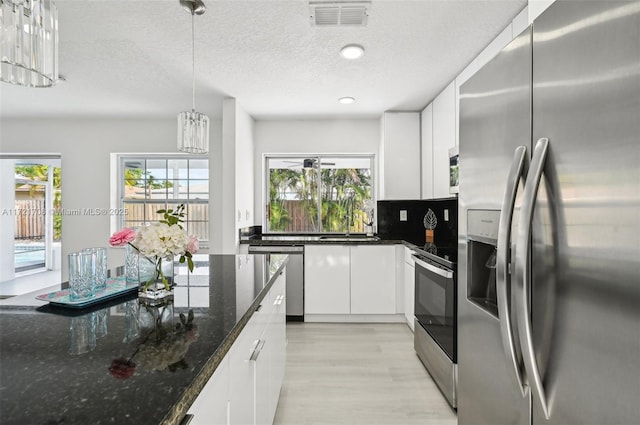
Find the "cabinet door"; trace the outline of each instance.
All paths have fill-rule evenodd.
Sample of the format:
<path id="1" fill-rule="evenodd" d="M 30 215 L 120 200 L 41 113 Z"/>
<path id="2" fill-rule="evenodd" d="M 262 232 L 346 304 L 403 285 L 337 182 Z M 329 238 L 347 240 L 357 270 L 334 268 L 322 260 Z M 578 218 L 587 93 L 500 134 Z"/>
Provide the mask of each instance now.
<path id="1" fill-rule="evenodd" d="M 273 423 L 274 418 L 284 374 L 285 350 L 285 329 L 286 313 L 285 294 L 286 270 L 275 281 L 269 293 L 270 315 L 268 324 L 262 336 L 254 357 L 255 365 L 255 406 L 256 410 L 255 425 L 267 425 Z"/>
<path id="2" fill-rule="evenodd" d="M 229 395 L 230 403 L 229 416 L 231 425 L 247 425 L 254 424 L 255 400 L 255 385 L 254 381 L 255 365 L 255 361 L 250 360 L 261 335 L 258 331 L 258 327 L 256 323 L 254 314 L 229 350 Z"/>
<path id="3" fill-rule="evenodd" d="M 375 246 L 359 245 L 352 246 L 350 251 L 351 257 L 351 314 L 396 314 L 395 245 L 379 245 Z"/>
<path id="4" fill-rule="evenodd" d="M 274 291 L 276 308 L 269 326 L 269 341 L 271 345 L 270 391 L 270 401 L 269 424 L 273 423 L 285 372 L 286 354 L 286 287 L 285 283 L 287 275 L 283 274 L 276 281 L 272 290 Z"/>
<path id="5" fill-rule="evenodd" d="M 270 334 L 271 324 L 269 324 L 260 339 L 252 360 L 255 364 L 255 425 L 267 425 L 271 423 L 271 413 L 270 392 L 271 386 L 270 379 L 273 350 L 273 342 Z"/>
<path id="6" fill-rule="evenodd" d="M 306 245 L 305 250 L 305 314 L 350 314 L 350 287 L 349 246 L 343 245 Z"/>
<path id="7" fill-rule="evenodd" d="M 226 355 L 213 374 L 188 411 L 189 414 L 194 415 L 189 425 L 226 425 L 228 422 L 227 414 L 229 395 L 229 372 L 228 357 Z"/>
<path id="8" fill-rule="evenodd" d="M 455 81 L 447 86 L 436 98 L 433 103 L 433 197 L 437 198 L 446 197 L 450 197 L 449 190 L 449 149 L 455 147 L 456 137 L 456 130 L 455 126 L 456 118 L 456 104 Z"/>

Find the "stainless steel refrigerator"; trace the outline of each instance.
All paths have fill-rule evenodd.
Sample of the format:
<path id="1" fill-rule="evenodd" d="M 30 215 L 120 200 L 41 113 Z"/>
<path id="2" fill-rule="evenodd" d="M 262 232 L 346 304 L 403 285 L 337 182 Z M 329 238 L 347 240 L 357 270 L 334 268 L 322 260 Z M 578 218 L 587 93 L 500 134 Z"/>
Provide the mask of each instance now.
<path id="1" fill-rule="evenodd" d="M 640 424 L 640 1 L 558 1 L 460 88 L 459 183 L 458 330 L 458 418 L 460 424 Z"/>

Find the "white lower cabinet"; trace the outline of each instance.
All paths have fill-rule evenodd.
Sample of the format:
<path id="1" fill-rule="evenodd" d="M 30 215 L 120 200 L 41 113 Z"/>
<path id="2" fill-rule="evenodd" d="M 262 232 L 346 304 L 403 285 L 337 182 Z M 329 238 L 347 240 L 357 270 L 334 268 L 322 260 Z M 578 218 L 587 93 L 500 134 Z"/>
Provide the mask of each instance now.
<path id="1" fill-rule="evenodd" d="M 228 424 L 229 387 L 229 364 L 228 357 L 226 355 L 211 377 L 190 408 L 188 413 L 194 416 L 189 425 L 224 425 Z"/>
<path id="2" fill-rule="evenodd" d="M 256 400 L 255 395 L 255 362 L 250 359 L 258 344 L 260 335 L 259 330 L 257 316 L 260 312 L 256 312 L 247 324 L 230 349 L 227 355 L 229 358 L 229 400 L 230 405 L 229 414 L 229 424 L 254 424 L 254 416 Z"/>
<path id="3" fill-rule="evenodd" d="M 305 246 L 305 317 L 319 315 L 328 318 L 332 315 L 336 317 L 375 315 L 382 316 L 396 314 L 396 298 L 395 245 L 314 245 L 310 244 Z M 312 321 L 319 317 L 312 317 Z"/>
<path id="4" fill-rule="evenodd" d="M 267 425 L 273 423 L 284 376 L 284 369 L 286 358 L 286 302 L 285 298 L 286 286 L 286 277 L 284 273 L 278 277 L 271 290 L 269 299 L 264 302 L 266 312 L 269 316 L 269 321 L 261 336 L 256 350 L 252 358 L 255 363 L 255 425 Z"/>
<path id="5" fill-rule="evenodd" d="M 286 359 L 286 328 L 285 271 L 278 277 L 260 305 L 259 310 L 254 313 L 202 391 L 191 406 L 188 413 L 193 415 L 190 425 L 265 425 L 273 423 L 283 379 Z"/>
<path id="6" fill-rule="evenodd" d="M 350 248 L 346 245 L 305 245 L 304 263 L 305 290 L 304 299 L 304 314 L 350 314 Z"/>
<path id="7" fill-rule="evenodd" d="M 355 245 L 350 247 L 350 256 L 351 266 L 350 271 L 351 293 L 350 314 L 396 314 L 395 245 Z"/>

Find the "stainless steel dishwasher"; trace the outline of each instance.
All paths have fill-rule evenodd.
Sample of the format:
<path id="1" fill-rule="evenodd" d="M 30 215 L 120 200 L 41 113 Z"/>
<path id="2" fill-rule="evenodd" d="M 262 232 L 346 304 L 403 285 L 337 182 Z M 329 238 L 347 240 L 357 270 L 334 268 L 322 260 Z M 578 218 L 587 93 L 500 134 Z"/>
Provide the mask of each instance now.
<path id="1" fill-rule="evenodd" d="M 289 261 L 286 267 L 286 309 L 287 321 L 304 321 L 304 245 L 293 245 L 280 246 L 272 245 L 251 245 L 247 248 L 249 253 L 262 254 L 280 254 L 284 253 L 289 255 Z"/>

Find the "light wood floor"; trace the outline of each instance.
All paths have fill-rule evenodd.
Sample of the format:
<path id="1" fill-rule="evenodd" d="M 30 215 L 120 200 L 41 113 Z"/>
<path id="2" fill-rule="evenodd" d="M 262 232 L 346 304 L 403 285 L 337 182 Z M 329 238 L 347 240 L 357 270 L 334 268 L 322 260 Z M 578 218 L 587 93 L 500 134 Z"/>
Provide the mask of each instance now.
<path id="1" fill-rule="evenodd" d="M 337 425 L 341 424 L 358 425 L 457 425 L 456 412 L 451 409 L 416 355 L 413 346 L 413 334 L 405 324 L 341 324 L 289 323 L 287 327 L 287 365 L 274 425 Z"/>

